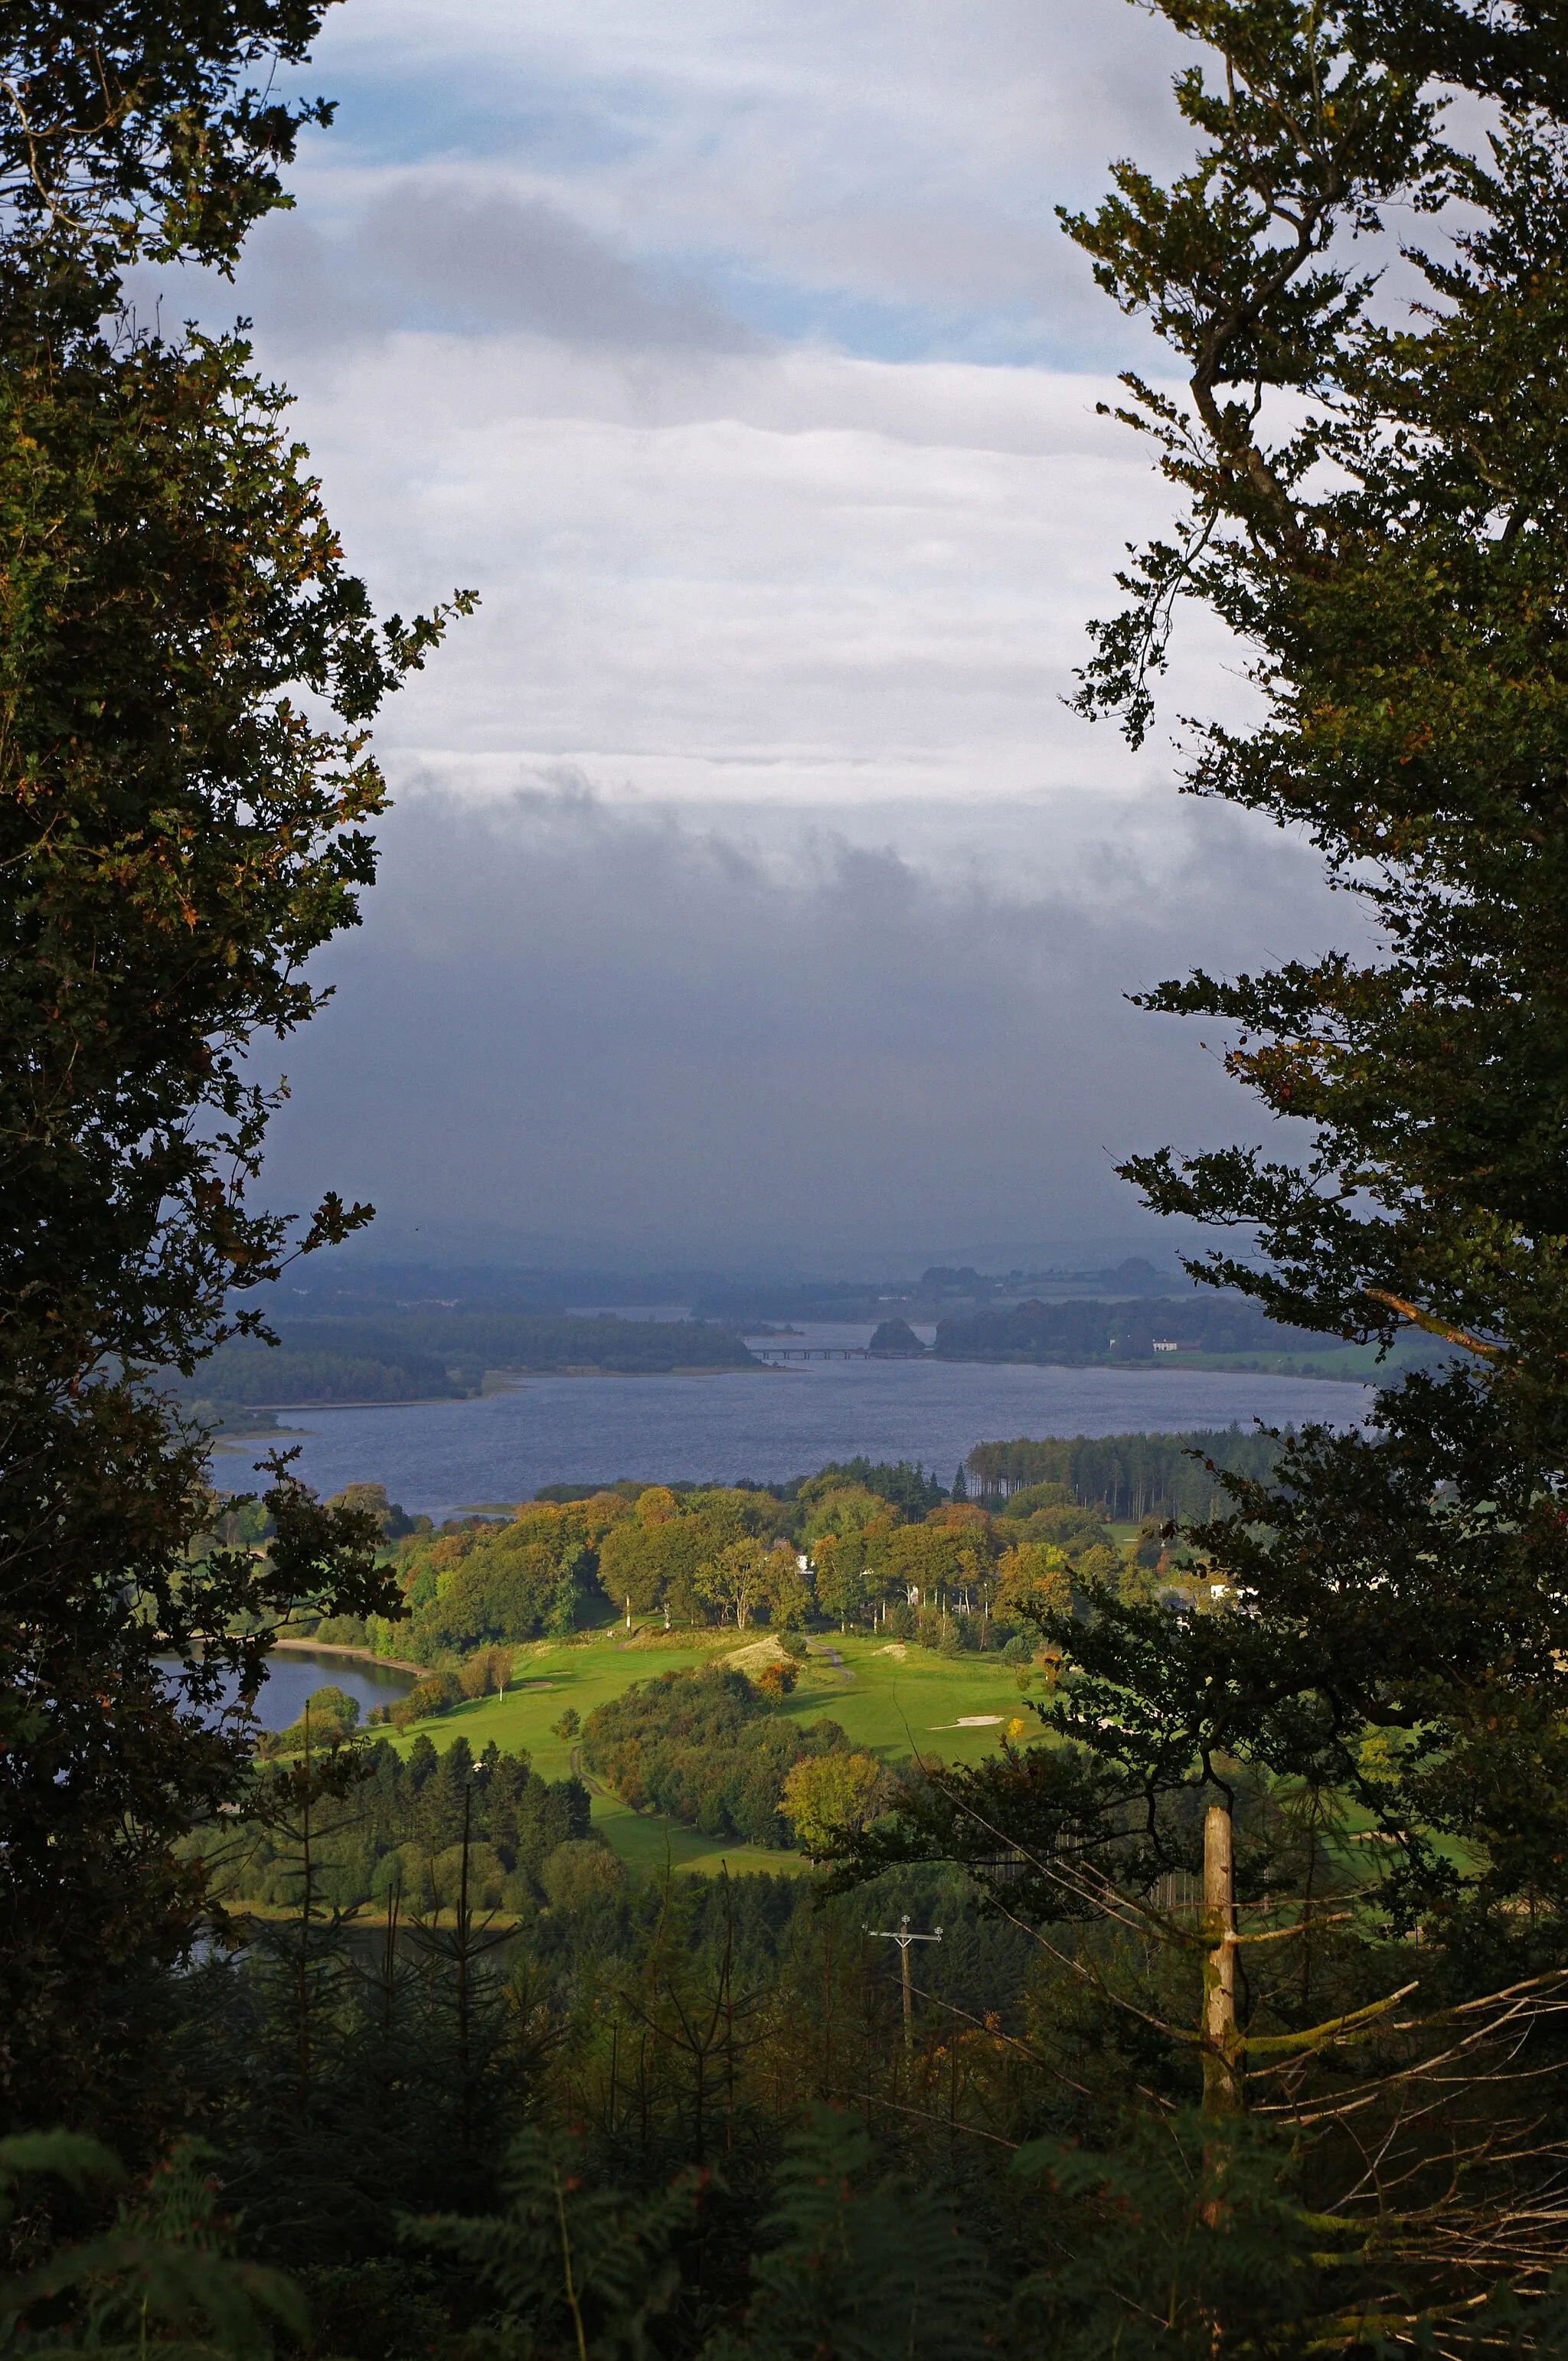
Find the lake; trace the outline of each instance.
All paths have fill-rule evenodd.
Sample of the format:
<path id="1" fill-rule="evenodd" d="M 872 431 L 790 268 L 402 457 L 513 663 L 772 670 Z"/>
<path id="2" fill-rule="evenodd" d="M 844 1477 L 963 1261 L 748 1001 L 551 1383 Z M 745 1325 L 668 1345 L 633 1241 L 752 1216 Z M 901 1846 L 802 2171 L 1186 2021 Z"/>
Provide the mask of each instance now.
<path id="1" fill-rule="evenodd" d="M 282 1730 L 298 1719 L 309 1697 L 323 1686 L 335 1686 L 360 1701 L 362 1721 L 369 1707 L 391 1703 L 410 1690 L 416 1676 L 329 1651 L 291 1650 L 270 1655 L 268 1673 L 257 1700 L 257 1715 L 263 1730 Z M 235 1691 L 230 1684 L 227 1694 L 231 1700 Z"/>
<path id="2" fill-rule="evenodd" d="M 352 1481 L 379 1481 L 406 1510 L 441 1520 L 469 1507 L 521 1500 L 547 1484 L 674 1479 L 779 1482 L 861 1453 L 873 1460 L 920 1460 L 945 1482 L 980 1440 L 1189 1429 L 1318 1422 L 1345 1428 L 1365 1417 L 1372 1391 L 1356 1384 L 1236 1371 L 832 1360 L 709 1376 L 543 1376 L 522 1378 L 514 1390 L 483 1399 L 282 1412 L 286 1443 L 301 1444 L 298 1472 L 324 1497 Z M 246 1488 L 253 1463 L 273 1444 L 258 1437 L 219 1447 L 214 1478 L 225 1488 Z M 821 1323 L 775 1343 L 864 1345 L 871 1327 Z"/>

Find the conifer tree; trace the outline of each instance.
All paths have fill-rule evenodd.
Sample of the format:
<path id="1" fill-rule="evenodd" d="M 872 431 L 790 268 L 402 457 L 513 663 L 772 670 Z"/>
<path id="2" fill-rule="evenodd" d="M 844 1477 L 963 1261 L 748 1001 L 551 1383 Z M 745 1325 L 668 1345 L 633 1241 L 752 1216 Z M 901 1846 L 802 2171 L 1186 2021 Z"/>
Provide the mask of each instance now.
<path id="1" fill-rule="evenodd" d="M 1400 1906 L 1565 1902 L 1568 1533 L 1558 1504 L 1568 1464 L 1568 1301 L 1563 1103 L 1568 1060 L 1568 776 L 1564 345 L 1568 338 L 1568 99 L 1553 11 L 1169 3 L 1162 12 L 1209 52 L 1176 85 L 1201 153 L 1168 189 L 1129 162 L 1099 213 L 1068 220 L 1106 291 L 1160 334 L 1189 379 L 1181 399 L 1129 377 L 1125 420 L 1148 438 L 1184 507 L 1175 532 L 1133 555 L 1123 613 L 1099 626 L 1079 704 L 1143 739 L 1178 603 L 1196 598 L 1237 635 L 1264 712 L 1255 729 L 1195 724 L 1184 784 L 1305 831 L 1372 921 L 1376 947 L 1224 982 L 1201 972 L 1147 994 L 1146 1005 L 1225 1022 L 1231 1070 L 1273 1114 L 1307 1126 L 1305 1152 L 1158 1153 L 1124 1167 L 1152 1204 L 1256 1242 L 1192 1259 L 1193 1275 L 1249 1292 L 1282 1321 L 1387 1345 L 1412 1326 L 1445 1340 L 1450 1362 L 1381 1388 L 1371 1433 L 1296 1437 L 1268 1482 L 1225 1481 L 1229 1508 L 1193 1533 L 1234 1599 L 1207 1652 L 1236 1747 L 1276 1768 L 1354 1786 L 1399 1839 L 1389 1859 Z M 1133 1697 L 1159 1656 L 1158 1617 L 1097 1605 L 1092 1671 Z M 1354 247 L 1385 235 L 1398 207 L 1424 299 L 1391 323 Z M 1447 137 L 1442 80 L 1507 101 L 1478 156 Z M 1475 1841 L 1469 1874 L 1421 1839 L 1434 1829 Z M 1366 1775 L 1361 1744 L 1369 1729 L 1405 1736 Z"/>

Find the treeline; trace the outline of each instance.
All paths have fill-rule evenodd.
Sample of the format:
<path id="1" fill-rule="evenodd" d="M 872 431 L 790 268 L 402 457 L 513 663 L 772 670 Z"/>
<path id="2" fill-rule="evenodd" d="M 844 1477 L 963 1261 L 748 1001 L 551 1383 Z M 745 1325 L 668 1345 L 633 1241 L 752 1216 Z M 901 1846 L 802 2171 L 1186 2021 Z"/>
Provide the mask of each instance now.
<path id="1" fill-rule="evenodd" d="M 313 1316 L 370 1317 L 425 1312 L 565 1314 L 568 1307 L 596 1311 L 630 1305 L 659 1307 L 690 1305 L 718 1280 L 710 1269 L 676 1266 L 662 1270 L 613 1270 L 494 1264 L 440 1264 L 402 1261 L 352 1249 L 294 1267 L 290 1273 L 290 1303 Z M 267 1297 L 258 1292 L 243 1299 L 266 1309 Z"/>
<path id="2" fill-rule="evenodd" d="M 595 1627 L 617 1616 L 678 1628 L 767 1625 L 777 1632 L 872 1625 L 891 1640 L 917 1639 L 951 1652 L 1003 1646 L 1025 1624 L 1030 1600 L 1067 1596 L 1080 1576 L 1144 1592 L 1163 1552 L 1113 1539 L 1109 1516 L 1167 1514 L 1178 1490 L 1193 1516 L 1206 1509 L 1213 1479 L 1183 1475 L 1188 1441 L 1209 1444 L 1250 1469 L 1273 1449 L 1234 1432 L 1223 1435 L 979 1445 L 968 1463 L 988 1498 L 950 1499 L 918 1467 L 850 1461 L 778 1488 L 621 1484 L 578 1499 L 533 1500 L 505 1520 L 470 1514 L 437 1531 L 388 1505 L 380 1487 L 352 1487 L 330 1505 L 376 1515 L 405 1617 L 331 1618 L 314 1626 L 323 1642 L 356 1643 L 443 1670 L 451 1696 L 421 1686 L 426 1711 L 503 1683 L 516 1644 Z"/>
<path id="3" fill-rule="evenodd" d="M 189 1378 L 175 1381 L 170 1389 L 191 1401 L 206 1398 L 225 1404 L 284 1406 L 307 1402 L 389 1401 L 455 1397 L 469 1390 L 440 1358 L 391 1332 L 356 1324 L 325 1336 L 292 1331 L 278 1348 L 251 1338 L 234 1338 L 223 1345 Z"/>
<path id="4" fill-rule="evenodd" d="M 207 1400 L 222 1405 L 405 1400 L 473 1395 L 490 1371 L 591 1369 L 632 1373 L 754 1366 L 753 1357 L 733 1332 L 688 1321 L 633 1322 L 607 1313 L 576 1317 L 561 1313 L 475 1313 L 420 1311 L 385 1321 L 338 1320 L 278 1321 L 276 1347 L 251 1338 L 231 1338 L 187 1378 L 169 1378 L 168 1388 L 186 1401 Z"/>
<path id="5" fill-rule="evenodd" d="M 1011 1308 L 983 1308 L 969 1317 L 939 1321 L 933 1351 L 950 1359 L 1078 1363 L 1154 1359 L 1156 1340 L 1175 1344 L 1182 1350 L 1212 1354 L 1332 1351 L 1341 1340 L 1277 1323 L 1243 1297 L 1204 1290 L 1183 1297 L 1116 1301 L 1086 1299 L 1046 1301 L 1035 1297 Z"/>
<path id="6" fill-rule="evenodd" d="M 591 1834 L 589 1794 L 576 1777 L 548 1784 L 531 1769 L 526 1751 L 502 1754 L 492 1742 L 477 1760 L 461 1736 L 442 1752 L 422 1732 L 403 1758 L 385 1740 L 357 1750 L 337 1793 L 328 1786 L 315 1807 L 308 1849 L 311 1905 L 340 1912 L 394 1904 L 405 1915 L 456 1906 L 463 1890 L 466 1843 L 466 1894 L 472 1906 L 527 1915 L 564 1887 L 608 1889 L 622 1882 L 621 1866 Z M 234 1908 L 245 1903 L 291 1908 L 300 1905 L 304 1864 L 295 1821 L 301 1779 L 265 1772 L 239 1832 L 211 1823 L 192 1849 Z M 348 1714 L 334 1714 L 317 1692 L 314 1737 L 318 1763 L 354 1729 Z"/>
<path id="7" fill-rule="evenodd" d="M 1101 1508 L 1113 1521 L 1160 1517 L 1190 1521 L 1206 1521 L 1223 1497 L 1216 1475 L 1226 1471 L 1265 1482 L 1272 1473 L 1280 1448 L 1271 1436 L 1235 1428 L 1167 1433 L 1129 1433 L 1102 1437 L 1021 1439 L 976 1444 L 964 1464 L 979 1496 L 1005 1501 L 1031 1487 L 1046 1484 L 1064 1486 L 1075 1500 Z"/>
<path id="8" fill-rule="evenodd" d="M 1115 1266 L 1091 1271 L 1013 1269 L 1004 1274 L 984 1274 L 972 1266 L 928 1268 L 918 1279 L 762 1282 L 707 1279 L 694 1299 L 694 1316 L 744 1326 L 772 1322 L 881 1321 L 891 1304 L 917 1317 L 938 1317 L 943 1301 L 956 1299 L 981 1306 L 993 1298 L 1014 1298 L 1033 1285 L 1079 1291 L 1094 1285 L 1125 1295 L 1150 1296 L 1161 1284 L 1162 1272 L 1143 1257 L 1132 1257 Z M 1166 1266 L 1174 1278 L 1176 1265 Z"/>
<path id="9" fill-rule="evenodd" d="M 607 1312 L 577 1316 L 562 1313 L 490 1313 L 411 1311 L 398 1326 L 420 1349 L 444 1358 L 449 1366 L 477 1377 L 487 1368 L 548 1370 L 580 1367 L 619 1372 L 654 1372 L 708 1367 L 737 1367 L 751 1366 L 752 1357 L 739 1336 L 723 1326 L 690 1320 L 627 1320 Z"/>

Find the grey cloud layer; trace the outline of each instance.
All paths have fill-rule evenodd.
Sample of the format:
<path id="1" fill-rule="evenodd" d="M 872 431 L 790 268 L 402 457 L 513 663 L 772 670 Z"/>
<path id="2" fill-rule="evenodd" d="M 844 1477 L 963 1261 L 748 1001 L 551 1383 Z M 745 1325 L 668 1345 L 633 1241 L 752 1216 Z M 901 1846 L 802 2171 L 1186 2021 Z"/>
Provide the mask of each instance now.
<path id="1" fill-rule="evenodd" d="M 776 829 L 773 841 L 604 807 L 571 788 L 523 795 L 484 814 L 419 797 L 389 823 L 385 876 L 362 931 L 332 954 L 339 998 L 287 1059 L 293 1091 L 268 1174 L 272 1201 L 303 1203 L 325 1185 L 375 1199 L 395 1225 L 427 1217 L 714 1254 L 948 1235 L 1036 1235 L 1124 1229 L 1135 1209 L 1110 1165 L 1129 1147 L 1211 1144 L 1245 1128 L 1248 1112 L 1189 1027 L 1139 1015 L 1122 995 L 1202 955 L 1211 962 L 1304 947 L 1324 926 L 1321 904 L 1299 851 L 1201 814 L 1155 878 L 1126 846 L 1102 845 L 1096 908 L 1068 896 L 1007 894 L 931 837 L 927 865 L 876 846 Z M 1036 867 L 1051 865 L 1045 817 Z"/>
<path id="2" fill-rule="evenodd" d="M 302 213 L 276 215 L 253 236 L 239 283 L 243 299 L 271 337 L 285 345 L 335 345 L 402 329 L 489 335 L 522 332 L 591 349 L 732 352 L 753 349 L 760 340 L 698 284 L 674 272 L 627 258 L 543 197 L 522 197 L 507 189 L 400 177 L 379 188 L 348 225 L 334 235 L 323 233 Z"/>

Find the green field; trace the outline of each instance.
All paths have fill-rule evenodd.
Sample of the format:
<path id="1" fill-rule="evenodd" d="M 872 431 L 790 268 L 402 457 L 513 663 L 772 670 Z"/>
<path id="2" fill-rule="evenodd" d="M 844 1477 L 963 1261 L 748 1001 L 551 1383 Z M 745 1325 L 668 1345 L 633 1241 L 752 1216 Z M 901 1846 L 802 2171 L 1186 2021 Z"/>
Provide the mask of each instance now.
<path id="1" fill-rule="evenodd" d="M 959 1763 L 977 1763 L 995 1748 L 1003 1724 L 966 1729 L 955 1727 L 963 1716 L 1016 1714 L 1021 1707 L 1014 1672 L 994 1655 L 947 1659 L 911 1642 L 899 1654 L 874 1640 L 850 1637 L 817 1642 L 795 1690 L 779 1709 L 804 1723 L 830 1716 L 853 1743 L 891 1764 L 917 1752 Z M 597 1704 L 664 1671 L 724 1660 L 711 1646 L 631 1646 L 613 1631 L 568 1642 L 534 1644 L 517 1655 L 517 1684 L 504 1696 L 476 1700 L 398 1735 L 381 1732 L 402 1751 L 422 1731 L 441 1749 L 461 1734 L 477 1754 L 492 1739 L 502 1751 L 527 1750 L 541 1777 L 560 1780 L 574 1769 L 573 1746 L 553 1735 L 551 1726 L 570 1705 L 584 1720 Z M 611 1795 L 594 1795 L 593 1818 L 613 1848 L 638 1875 L 659 1872 L 668 1860 L 676 1870 L 796 1872 L 807 1866 L 798 1856 L 740 1844 L 724 1845 L 659 1815 L 635 1813 Z M 818 1651 L 829 1647 L 841 1656 L 839 1666 Z"/>

